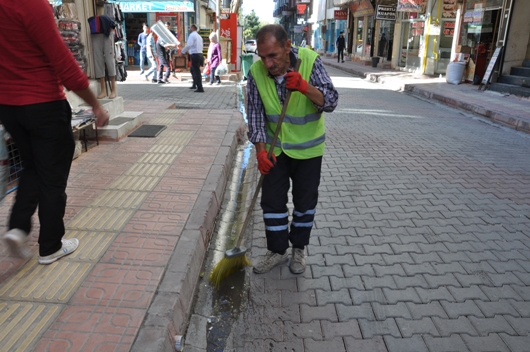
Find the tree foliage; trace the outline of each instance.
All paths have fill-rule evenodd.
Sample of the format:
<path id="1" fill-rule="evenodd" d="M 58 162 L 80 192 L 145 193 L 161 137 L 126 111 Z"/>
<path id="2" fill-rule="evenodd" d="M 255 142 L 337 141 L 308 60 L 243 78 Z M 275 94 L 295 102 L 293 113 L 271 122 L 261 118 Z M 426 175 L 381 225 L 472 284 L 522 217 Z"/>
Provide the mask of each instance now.
<path id="1" fill-rule="evenodd" d="M 243 34 L 246 40 L 249 39 L 254 39 L 259 29 L 262 25 L 259 19 L 254 10 L 252 10 L 250 14 L 245 15 L 243 19 Z"/>

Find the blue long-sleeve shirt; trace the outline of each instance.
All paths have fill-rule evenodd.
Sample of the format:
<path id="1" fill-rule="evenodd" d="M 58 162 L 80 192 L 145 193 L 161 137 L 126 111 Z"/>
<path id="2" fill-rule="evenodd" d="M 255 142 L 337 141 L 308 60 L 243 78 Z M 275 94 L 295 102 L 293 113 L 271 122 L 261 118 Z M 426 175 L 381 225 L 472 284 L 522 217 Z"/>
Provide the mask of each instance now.
<path id="1" fill-rule="evenodd" d="M 143 32 L 139 34 L 138 38 L 137 43 L 140 47 L 142 52 L 144 52 L 146 51 L 146 47 L 148 34 L 147 34 Z"/>

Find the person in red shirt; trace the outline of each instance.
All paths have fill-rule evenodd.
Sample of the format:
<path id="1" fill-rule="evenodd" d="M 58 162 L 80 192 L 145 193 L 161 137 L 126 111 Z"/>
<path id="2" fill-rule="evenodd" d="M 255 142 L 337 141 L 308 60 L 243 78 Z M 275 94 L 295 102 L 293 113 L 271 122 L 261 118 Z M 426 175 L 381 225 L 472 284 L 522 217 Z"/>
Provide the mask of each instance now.
<path id="1" fill-rule="evenodd" d="M 9 34 L 0 38 L 0 120 L 14 141 L 22 159 L 22 169 L 15 201 L 8 220 L 8 230 L 2 237 L 15 255 L 27 257 L 31 254 L 26 244 L 32 225 L 31 219 L 37 208 L 40 223 L 39 244 L 39 264 L 49 264 L 77 249 L 79 242 L 76 238 L 63 239 L 65 228 L 63 219 L 66 205 L 66 187 L 75 146 L 71 125 L 71 109 L 64 92 L 64 87 L 74 92 L 91 106 L 96 119 L 96 125 L 102 128 L 108 121 L 108 112 L 104 110 L 91 90 L 87 78 L 64 43 L 55 22 L 51 5 L 45 0 L 0 0 L 0 32 Z"/>

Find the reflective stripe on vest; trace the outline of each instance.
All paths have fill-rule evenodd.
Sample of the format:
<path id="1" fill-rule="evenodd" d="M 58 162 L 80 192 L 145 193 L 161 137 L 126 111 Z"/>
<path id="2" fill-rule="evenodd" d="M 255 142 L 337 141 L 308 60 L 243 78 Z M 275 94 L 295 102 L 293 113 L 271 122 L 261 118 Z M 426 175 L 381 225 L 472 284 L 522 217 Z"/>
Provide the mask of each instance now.
<path id="1" fill-rule="evenodd" d="M 274 151 L 276 156 L 283 152 L 295 159 L 307 159 L 323 155 L 325 143 L 325 133 L 323 116 L 306 96 L 293 90 L 291 97 L 277 142 Z M 252 65 L 250 69 L 254 78 L 265 109 L 266 118 L 267 144 L 268 149 L 272 140 L 281 111 L 281 107 L 274 79 L 269 76 L 263 63 L 260 59 Z M 299 72 L 305 80 L 309 81 L 314 62 L 319 55 L 309 49 L 299 48 L 298 56 L 302 61 Z"/>

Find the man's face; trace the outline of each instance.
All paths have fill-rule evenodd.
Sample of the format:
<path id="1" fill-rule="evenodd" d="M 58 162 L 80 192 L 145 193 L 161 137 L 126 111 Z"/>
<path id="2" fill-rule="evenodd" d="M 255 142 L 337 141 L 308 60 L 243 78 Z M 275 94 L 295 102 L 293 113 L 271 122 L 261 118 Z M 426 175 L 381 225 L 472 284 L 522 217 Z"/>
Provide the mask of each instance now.
<path id="1" fill-rule="evenodd" d="M 166 27 L 169 31 L 171 29 L 169 24 L 166 24 Z"/>
<path id="2" fill-rule="evenodd" d="M 285 45 L 282 46 L 272 34 L 268 34 L 262 42 L 258 42 L 257 47 L 258 54 L 268 71 L 273 76 L 280 76 L 286 73 L 290 65 L 290 57 L 291 41 L 290 39 L 286 40 Z"/>

